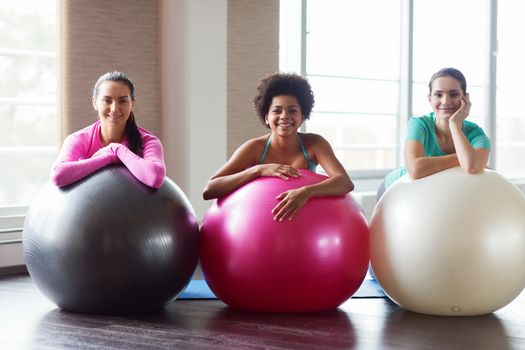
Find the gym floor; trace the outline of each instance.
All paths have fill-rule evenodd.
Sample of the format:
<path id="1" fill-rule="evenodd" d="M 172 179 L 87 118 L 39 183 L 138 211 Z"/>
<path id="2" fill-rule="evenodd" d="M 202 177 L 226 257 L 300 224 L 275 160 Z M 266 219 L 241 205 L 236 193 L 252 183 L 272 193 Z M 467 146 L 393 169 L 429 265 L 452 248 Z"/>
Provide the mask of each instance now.
<path id="1" fill-rule="evenodd" d="M 525 349 L 525 292 L 504 308 L 492 314 L 473 317 L 442 317 L 417 314 L 401 309 L 387 299 L 350 299 L 336 310 L 327 312 L 300 314 L 278 314 L 246 312 L 229 308 L 218 300 L 181 300 L 170 303 L 161 312 L 144 315 L 112 316 L 76 314 L 60 310 L 43 296 L 26 274 L 0 277 L 0 349 L 198 349 L 470 349 Z"/>

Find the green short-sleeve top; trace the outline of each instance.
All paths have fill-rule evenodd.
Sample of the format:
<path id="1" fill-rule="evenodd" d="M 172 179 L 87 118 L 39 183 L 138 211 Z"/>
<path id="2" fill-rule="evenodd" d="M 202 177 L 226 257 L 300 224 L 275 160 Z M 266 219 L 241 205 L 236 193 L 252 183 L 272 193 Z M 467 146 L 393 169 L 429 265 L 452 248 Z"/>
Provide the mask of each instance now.
<path id="1" fill-rule="evenodd" d="M 415 116 L 411 118 L 408 123 L 407 130 L 406 141 L 416 141 L 422 143 L 424 147 L 424 153 L 425 157 L 443 156 L 448 154 L 441 149 L 438 141 L 435 129 L 435 121 L 436 119 L 434 111 L 430 114 L 422 116 Z M 474 149 L 479 149 L 481 148 L 490 150 L 490 141 L 481 127 L 472 122 L 464 120 L 462 130 L 465 136 Z M 385 189 L 392 185 L 398 179 L 407 173 L 407 170 L 404 166 L 394 170 L 387 175 L 385 181 Z"/>

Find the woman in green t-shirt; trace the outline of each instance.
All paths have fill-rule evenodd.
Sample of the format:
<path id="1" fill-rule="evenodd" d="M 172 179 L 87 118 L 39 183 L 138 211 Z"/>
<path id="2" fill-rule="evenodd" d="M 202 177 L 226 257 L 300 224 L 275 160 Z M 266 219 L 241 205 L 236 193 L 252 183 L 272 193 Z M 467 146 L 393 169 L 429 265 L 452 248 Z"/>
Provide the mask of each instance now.
<path id="1" fill-rule="evenodd" d="M 430 114 L 411 118 L 408 123 L 407 135 L 404 148 L 404 158 L 406 166 L 394 170 L 388 174 L 378 190 L 378 200 L 386 189 L 407 172 L 412 179 L 422 178 L 446 169 L 459 166 L 467 173 L 477 173 L 487 166 L 490 148 L 490 142 L 481 128 L 474 123 L 464 120 L 468 117 L 471 106 L 469 95 L 466 91 L 467 82 L 464 76 L 459 70 L 452 68 L 443 68 L 436 73 L 430 78 L 428 100 L 433 110 Z"/>

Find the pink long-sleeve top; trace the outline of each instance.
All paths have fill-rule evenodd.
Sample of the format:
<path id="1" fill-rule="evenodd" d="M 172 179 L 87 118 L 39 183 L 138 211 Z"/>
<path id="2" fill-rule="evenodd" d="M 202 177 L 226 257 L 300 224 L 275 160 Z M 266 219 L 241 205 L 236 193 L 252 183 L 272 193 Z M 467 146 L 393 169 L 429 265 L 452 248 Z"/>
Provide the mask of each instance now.
<path id="1" fill-rule="evenodd" d="M 127 147 L 128 143 L 126 139 L 121 143 L 112 143 L 104 147 L 100 141 L 100 120 L 93 124 L 70 135 L 65 139 L 58 157 L 54 164 L 51 177 L 54 184 L 60 187 L 71 184 L 108 165 L 118 163 L 124 164 L 137 179 L 146 185 L 155 188 L 161 188 L 166 172 L 163 157 L 163 150 L 160 140 L 144 128 L 138 127 L 142 142 L 142 157 L 135 154 Z"/>

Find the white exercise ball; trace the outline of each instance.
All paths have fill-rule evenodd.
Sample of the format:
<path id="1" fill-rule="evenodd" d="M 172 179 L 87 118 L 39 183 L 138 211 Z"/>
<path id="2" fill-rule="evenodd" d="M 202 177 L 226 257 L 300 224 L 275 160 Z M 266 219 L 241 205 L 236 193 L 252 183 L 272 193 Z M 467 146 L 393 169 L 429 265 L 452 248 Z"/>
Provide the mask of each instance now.
<path id="1" fill-rule="evenodd" d="M 511 302 L 525 288 L 525 197 L 518 188 L 495 171 L 485 170 L 475 174 L 468 174 L 456 167 L 416 180 L 411 180 L 407 175 L 401 178 L 386 191 L 376 206 L 370 223 L 371 264 L 379 283 L 390 299 L 403 308 L 416 312 L 437 315 L 478 315 L 492 312 Z"/>

